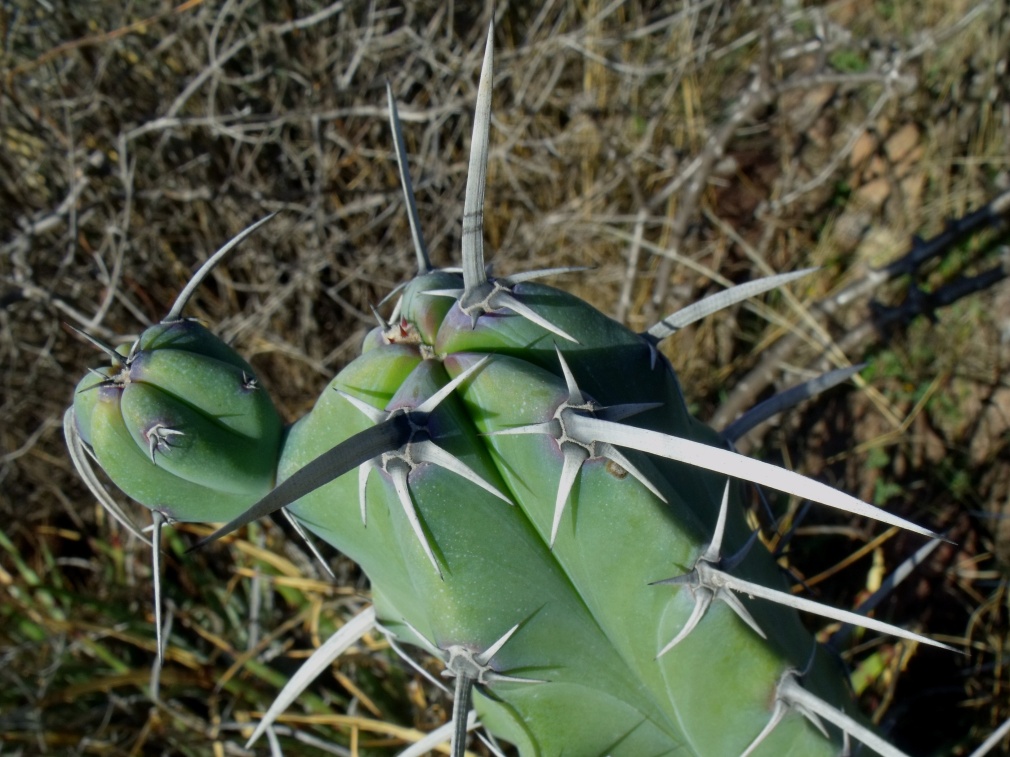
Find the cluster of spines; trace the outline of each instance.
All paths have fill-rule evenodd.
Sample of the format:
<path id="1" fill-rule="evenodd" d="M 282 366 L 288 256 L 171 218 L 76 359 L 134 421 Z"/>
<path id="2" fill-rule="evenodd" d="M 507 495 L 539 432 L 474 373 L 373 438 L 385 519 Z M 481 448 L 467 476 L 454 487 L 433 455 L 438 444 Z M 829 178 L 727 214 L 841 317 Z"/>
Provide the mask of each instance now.
<path id="1" fill-rule="evenodd" d="M 550 536 L 552 547 L 574 482 L 586 460 L 602 457 L 614 461 L 663 501 L 662 494 L 619 448 L 641 451 L 774 488 L 928 536 L 935 534 L 826 486 L 790 472 L 717 448 L 619 422 L 656 406 L 650 403 L 602 407 L 579 388 L 559 348 L 556 353 L 569 395 L 552 421 L 502 430 L 499 434 L 548 434 L 558 443 L 564 455 Z M 463 381 L 483 366 L 481 360 L 415 408 L 383 411 L 343 395 L 375 424 L 306 465 L 239 517 L 200 543 L 207 543 L 251 521 L 282 508 L 337 477 L 358 468 L 361 517 L 366 521 L 365 486 L 371 468 L 381 467 L 392 477 L 403 511 L 435 571 L 441 572 L 431 546 L 419 523 L 409 488 L 409 473 L 419 464 L 434 464 L 455 473 L 512 505 L 510 498 L 441 447 L 427 425 L 428 416 Z M 554 269 L 491 279 L 484 266 L 482 213 L 489 137 L 492 49 L 489 33 L 481 76 L 463 218 L 463 288 L 428 290 L 425 296 L 453 297 L 475 327 L 482 314 L 508 312 L 528 320 L 564 342 L 578 341 L 524 303 L 515 284 L 573 269 Z M 745 553 L 723 557 L 721 540 L 729 489 L 728 483 L 712 540 L 688 573 L 654 583 L 684 585 L 695 597 L 694 611 L 680 632 L 656 654 L 660 657 L 685 638 L 716 599 L 724 601 L 760 635 L 765 634 L 733 593 L 740 592 L 849 623 L 940 646 L 925 637 L 851 613 L 839 611 L 734 577 L 731 571 Z M 457 680 L 452 730 L 453 754 L 461 753 L 472 688 L 502 681 L 538 683 L 495 671 L 490 661 L 516 630 L 515 625 L 487 647 L 479 651 L 453 644 L 441 649 L 415 631 L 412 635 L 446 663 L 448 673 Z M 894 756 L 901 753 L 800 687 L 796 671 L 789 671 L 778 684 L 775 708 L 768 726 L 745 751 L 749 755 L 789 709 L 796 709 L 817 724 L 822 717 L 881 753 Z M 796 279 L 809 271 L 796 271 L 731 288 L 665 318 L 640 336 L 650 349 L 652 368 L 656 368 L 659 341 L 706 315 Z M 255 739 L 318 671 L 368 631 L 379 626 L 371 608 L 349 623 L 311 658 L 280 695 L 254 734 Z M 728 446 L 754 423 L 850 376 L 854 369 L 844 369 L 795 388 L 743 418 L 724 434 Z M 420 274 L 432 272 L 419 223 L 404 154 L 402 131 L 390 90 L 390 119 Z M 75 462 L 102 503 L 132 529 L 130 522 L 101 486 L 90 467 L 71 409 L 64 424 Z M 226 244 L 208 263 L 177 300 L 164 322 L 180 318 L 182 308 L 205 271 L 267 218 Z M 172 436 L 184 432 L 166 427 L 151 439 L 150 454 L 170 452 Z M 124 358 L 108 345 L 98 344 L 116 362 Z M 164 519 L 155 511 L 155 546 Z"/>

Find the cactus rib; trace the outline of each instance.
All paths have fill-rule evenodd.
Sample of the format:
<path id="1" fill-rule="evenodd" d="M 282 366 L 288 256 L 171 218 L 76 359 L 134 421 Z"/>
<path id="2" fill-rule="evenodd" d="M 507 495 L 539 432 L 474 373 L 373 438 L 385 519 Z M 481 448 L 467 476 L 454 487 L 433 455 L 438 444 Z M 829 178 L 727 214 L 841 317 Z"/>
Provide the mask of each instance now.
<path id="1" fill-rule="evenodd" d="M 72 463 L 91 493 L 95 496 L 101 506 L 119 523 L 143 543 L 150 545 L 150 541 L 100 482 L 89 461 L 93 454 L 81 439 L 74 407 L 70 406 L 64 413 L 64 433 Z"/>

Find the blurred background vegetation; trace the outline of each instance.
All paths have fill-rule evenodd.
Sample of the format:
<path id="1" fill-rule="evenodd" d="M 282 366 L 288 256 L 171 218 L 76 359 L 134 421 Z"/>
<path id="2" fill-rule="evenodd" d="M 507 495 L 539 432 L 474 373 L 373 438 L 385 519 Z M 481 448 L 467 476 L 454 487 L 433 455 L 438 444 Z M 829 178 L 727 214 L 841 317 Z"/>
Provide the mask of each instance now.
<path id="1" fill-rule="evenodd" d="M 872 280 L 872 271 L 1010 189 L 1010 8 L 1004 0 L 835 0 L 477 3 L 291 0 L 137 0 L 133 2 L 7 0 L 0 4 L 0 739 L 4 754 L 267 754 L 266 742 L 246 751 L 243 734 L 301 660 L 368 599 L 368 582 L 344 557 L 327 553 L 340 580 L 330 583 L 279 524 L 261 523 L 222 547 L 184 555 L 203 527 L 172 530 L 165 544 L 172 632 L 157 704 L 148 687 L 154 644 L 149 552 L 101 511 L 69 465 L 59 425 L 77 379 L 103 360 L 68 325 L 118 344 L 160 319 L 195 268 L 229 238 L 270 211 L 280 214 L 220 267 L 188 308 L 251 359 L 289 422 L 303 414 L 374 323 L 369 308 L 413 272 L 413 256 L 387 121 L 384 84 L 389 81 L 400 105 L 424 231 L 436 265 L 455 264 L 476 80 L 488 21 L 495 13 L 496 72 L 485 230 L 495 266 L 505 272 L 560 265 L 593 266 L 559 283 L 635 329 L 729 283 L 814 264 L 823 270 L 762 304 L 744 306 L 683 331 L 667 349 L 696 413 L 719 426 L 774 389 L 804 380 L 818 364 L 868 361 L 864 387 L 837 390 L 744 439 L 751 453 L 806 472 L 951 536 L 877 611 L 878 616 L 936 636 L 966 651 L 963 658 L 874 637 L 855 637 L 843 652 L 865 711 L 912 755 L 966 754 L 1009 714 L 1007 570 L 1010 559 L 1010 285 L 1003 281 L 922 317 L 913 306 L 884 330 L 873 317 L 959 279 L 1006 266 L 1006 232 L 997 225 L 949 248 L 943 256 L 838 308 L 838 291 Z M 282 721 L 276 736 L 288 754 L 389 753 L 445 720 L 449 704 L 375 639 L 346 656 Z M 847 518 L 778 503 L 787 515 L 769 541 L 809 595 L 852 608 L 921 543 Z"/>

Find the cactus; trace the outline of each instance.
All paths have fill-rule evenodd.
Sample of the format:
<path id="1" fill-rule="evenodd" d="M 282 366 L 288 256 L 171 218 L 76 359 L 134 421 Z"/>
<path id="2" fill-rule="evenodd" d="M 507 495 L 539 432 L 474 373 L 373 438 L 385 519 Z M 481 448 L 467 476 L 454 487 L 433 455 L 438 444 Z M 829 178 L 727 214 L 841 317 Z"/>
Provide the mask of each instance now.
<path id="1" fill-rule="evenodd" d="M 64 418 L 65 433 L 75 466 L 112 515 L 143 541 L 147 540 L 97 481 L 87 458 L 93 458 L 128 496 L 152 510 L 156 545 L 164 522 L 223 521 L 259 499 L 274 486 L 283 425 L 273 403 L 247 362 L 197 321 L 181 318 L 182 309 L 201 280 L 223 256 L 264 221 L 259 222 L 218 251 L 194 277 L 162 321 L 145 330 L 133 344 L 116 348 L 86 335 L 111 360 L 106 372 L 92 371 L 77 384 L 73 404 Z M 158 650 L 162 655 L 160 586 L 156 583 L 156 616 L 159 633 Z M 155 576 L 160 576 L 159 550 L 154 548 Z"/>
<path id="2" fill-rule="evenodd" d="M 246 364 L 201 326 L 178 318 L 191 286 L 166 318 L 126 351 L 104 346 L 113 371 L 82 380 L 65 424 L 72 454 L 93 488 L 100 488 L 83 452 L 88 451 L 126 493 L 168 520 L 232 520 L 205 542 L 282 508 L 298 523 L 359 563 L 371 580 L 374 604 L 328 642 L 285 689 L 254 735 L 259 735 L 317 671 L 371 628 L 440 658 L 454 683 L 453 754 L 462 754 L 472 706 L 486 732 L 517 745 L 521 754 L 636 755 L 837 754 L 852 738 L 883 755 L 901 754 L 855 716 L 842 669 L 802 626 L 797 609 L 941 647 L 932 640 L 881 622 L 792 596 L 743 516 L 752 482 L 933 537 L 929 531 L 808 478 L 738 455 L 728 439 L 690 416 L 675 374 L 655 345 L 681 327 L 725 305 L 787 283 L 807 271 L 752 282 L 668 317 L 644 334 L 635 334 L 575 297 L 535 281 L 560 269 L 492 278 L 485 269 L 482 216 L 490 115 L 492 48 L 489 33 L 478 98 L 464 211 L 462 270 L 433 270 L 420 235 L 395 107 L 390 93 L 391 122 L 418 260 L 419 275 L 402 289 L 393 312 L 365 340 L 361 355 L 336 376 L 309 413 L 282 435 L 276 413 Z"/>

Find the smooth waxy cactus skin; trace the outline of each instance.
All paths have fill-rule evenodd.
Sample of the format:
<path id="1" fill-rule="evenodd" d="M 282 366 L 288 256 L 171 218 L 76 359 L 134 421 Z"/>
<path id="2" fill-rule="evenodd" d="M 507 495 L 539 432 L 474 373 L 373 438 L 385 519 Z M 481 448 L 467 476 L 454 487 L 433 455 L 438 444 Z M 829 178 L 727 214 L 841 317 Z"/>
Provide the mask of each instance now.
<path id="1" fill-rule="evenodd" d="M 273 486 L 282 429 L 280 419 L 268 394 L 258 386 L 253 370 L 237 353 L 195 321 L 184 320 L 157 324 L 146 330 L 132 347 L 121 347 L 122 361 L 109 367 L 107 376 L 89 373 L 78 385 L 74 399 L 74 414 L 81 439 L 89 445 L 100 465 L 131 498 L 165 515 L 169 520 L 186 521 L 226 520 L 259 498 Z"/>

